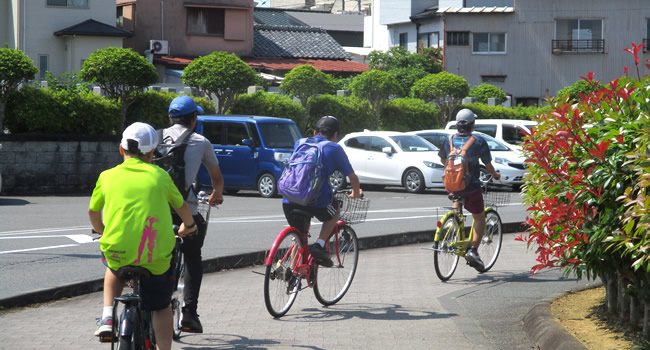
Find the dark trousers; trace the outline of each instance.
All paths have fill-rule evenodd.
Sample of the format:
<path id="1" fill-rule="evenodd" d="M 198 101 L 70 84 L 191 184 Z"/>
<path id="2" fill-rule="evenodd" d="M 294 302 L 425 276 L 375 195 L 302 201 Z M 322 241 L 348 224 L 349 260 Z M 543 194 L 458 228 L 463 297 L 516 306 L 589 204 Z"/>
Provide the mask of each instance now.
<path id="1" fill-rule="evenodd" d="M 207 231 L 207 223 L 199 213 L 193 216 L 198 228 L 197 232 L 191 236 L 183 238 L 183 243 L 181 247 L 184 257 L 185 266 L 184 287 L 184 296 L 185 308 L 196 311 L 198 303 L 199 294 L 202 281 L 203 271 L 201 251 Z M 182 221 L 179 216 L 174 213 L 172 215 L 174 225 L 180 225 Z"/>

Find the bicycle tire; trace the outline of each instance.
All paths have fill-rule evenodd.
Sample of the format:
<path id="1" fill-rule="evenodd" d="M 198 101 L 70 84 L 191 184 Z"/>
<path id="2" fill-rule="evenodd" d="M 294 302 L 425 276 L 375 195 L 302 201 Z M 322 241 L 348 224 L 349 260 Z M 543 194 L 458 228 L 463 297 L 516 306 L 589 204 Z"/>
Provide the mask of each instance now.
<path id="1" fill-rule="evenodd" d="M 457 267 L 459 259 L 459 255 L 456 254 L 456 248 L 454 248 L 452 244 L 462 239 L 462 235 L 460 231 L 462 226 L 457 216 L 452 214 L 447 216 L 443 220 L 436 234 L 437 239 L 434 243 L 434 265 L 436 274 L 441 281 L 446 281 L 450 279 L 454 273 Z"/>
<path id="2" fill-rule="evenodd" d="M 139 308 L 137 310 L 135 322 L 133 329 L 133 339 L 134 349 L 138 350 L 142 349 L 143 350 L 148 350 L 146 338 L 147 338 L 142 312 Z"/>
<path id="3" fill-rule="evenodd" d="M 273 317 L 277 318 L 286 314 L 293 304 L 300 289 L 301 279 L 292 273 L 292 261 L 296 259 L 302 260 L 299 251 L 303 245 L 300 237 L 300 233 L 296 230 L 290 230 L 280 240 L 278 245 L 271 250 L 269 254 L 272 258 L 271 264 L 267 265 L 264 282 L 264 292 L 265 304 L 268 311 Z"/>
<path id="4" fill-rule="evenodd" d="M 135 320 L 130 319 L 129 317 L 134 311 L 134 306 L 125 305 L 121 313 L 120 320 L 118 326 L 118 331 L 117 333 L 118 337 L 116 350 L 135 350 L 134 333 L 133 324 Z M 122 328 L 126 327 L 127 329 Z"/>
<path id="5" fill-rule="evenodd" d="M 329 268 L 318 265 L 316 273 L 316 280 L 314 286 L 314 293 L 316 298 L 321 304 L 326 306 L 334 304 L 341 300 L 351 286 L 357 268 L 359 251 L 358 240 L 356 233 L 348 224 L 339 227 L 337 235 L 338 237 L 338 251 L 336 254 L 336 240 L 330 239 L 328 251 L 335 265 Z"/>
<path id="6" fill-rule="evenodd" d="M 173 321 L 173 339 L 177 341 L 180 337 L 182 331 L 181 324 L 182 313 L 182 309 L 184 302 L 184 284 L 185 266 L 183 260 L 179 265 L 177 276 L 177 284 L 176 289 L 172 297 L 171 305 L 172 309 Z"/>
<path id="7" fill-rule="evenodd" d="M 485 267 L 482 272 L 486 272 L 494 266 L 498 257 L 502 246 L 503 236 L 502 222 L 498 213 L 492 209 L 488 209 L 485 213 L 486 223 L 485 228 L 485 232 L 481 241 L 481 243 L 478 249 L 479 254 L 484 262 Z"/>

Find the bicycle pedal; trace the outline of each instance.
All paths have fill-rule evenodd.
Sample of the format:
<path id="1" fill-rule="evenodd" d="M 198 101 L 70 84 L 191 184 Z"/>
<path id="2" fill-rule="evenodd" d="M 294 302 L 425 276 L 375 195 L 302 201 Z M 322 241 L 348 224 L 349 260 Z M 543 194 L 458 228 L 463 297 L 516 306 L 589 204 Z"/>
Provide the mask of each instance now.
<path id="1" fill-rule="evenodd" d="M 111 343 L 117 341 L 117 337 L 114 336 L 110 334 L 100 334 L 99 338 L 99 342 L 102 343 Z"/>

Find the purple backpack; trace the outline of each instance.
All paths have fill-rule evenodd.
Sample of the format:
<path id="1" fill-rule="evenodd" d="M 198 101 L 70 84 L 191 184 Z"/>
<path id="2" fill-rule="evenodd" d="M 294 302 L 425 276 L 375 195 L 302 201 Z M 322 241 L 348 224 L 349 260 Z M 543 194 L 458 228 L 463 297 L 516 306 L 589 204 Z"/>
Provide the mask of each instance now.
<path id="1" fill-rule="evenodd" d="M 278 192 L 289 201 L 300 205 L 307 206 L 316 201 L 320 195 L 322 186 L 327 177 L 324 172 L 323 159 L 323 147 L 331 141 L 309 142 L 315 140 L 306 138 L 300 140 L 296 148 L 278 181 Z"/>

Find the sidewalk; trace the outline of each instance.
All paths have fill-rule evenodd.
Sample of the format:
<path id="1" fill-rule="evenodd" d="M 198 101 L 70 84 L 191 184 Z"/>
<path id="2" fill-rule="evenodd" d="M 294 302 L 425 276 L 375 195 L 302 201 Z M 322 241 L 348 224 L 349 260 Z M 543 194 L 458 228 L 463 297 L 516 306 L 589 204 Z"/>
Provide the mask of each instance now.
<path id="1" fill-rule="evenodd" d="M 360 251 L 358 270 L 351 288 L 339 304 L 325 308 L 316 301 L 310 288 L 303 290 L 286 316 L 280 319 L 273 319 L 266 311 L 263 299 L 263 277 L 252 272 L 264 272 L 263 265 L 207 274 L 204 278 L 199 310 L 206 334 L 183 334 L 179 342 L 174 343 L 174 349 L 285 349 L 289 348 L 340 349 L 532 349 L 536 341 L 527 337 L 521 320 L 540 299 L 561 293 L 567 290 L 583 287 L 589 283 L 562 278 L 559 272 L 551 271 L 530 276 L 529 269 L 535 258 L 532 252 L 526 253 L 525 245 L 513 241 L 514 235 L 506 234 L 501 255 L 493 270 L 485 274 L 479 274 L 461 263 L 452 279 L 446 283 L 440 282 L 435 275 L 431 251 L 420 249 L 431 245 L 426 243 Z M 109 349 L 111 345 L 99 344 L 93 334 L 101 308 L 101 291 L 33 307 L 11 310 L 0 315 L 0 327 L 4 332 L 0 349 Z M 563 337 L 556 329 L 552 336 Z"/>

